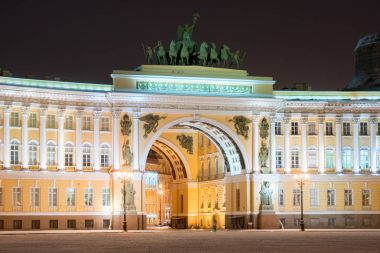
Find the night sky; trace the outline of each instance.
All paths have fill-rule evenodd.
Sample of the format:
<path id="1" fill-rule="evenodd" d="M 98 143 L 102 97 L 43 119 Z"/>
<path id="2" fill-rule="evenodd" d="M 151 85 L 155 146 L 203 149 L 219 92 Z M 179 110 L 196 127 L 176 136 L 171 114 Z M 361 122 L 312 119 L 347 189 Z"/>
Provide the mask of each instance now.
<path id="1" fill-rule="evenodd" d="M 368 34 L 380 32 L 380 0 L 366 1 L 307 1 L 303 0 L 293 1 L 205 1 L 172 1 L 115 1 L 36 1 L 0 1 L 0 66 L 13 72 L 14 76 L 23 77 L 29 74 L 39 78 L 44 76 L 59 77 L 63 80 L 100 83 L 111 83 L 110 73 L 115 69 L 131 70 L 145 62 L 141 43 L 152 46 L 159 40 L 164 41 L 167 50 L 170 41 L 177 37 L 177 25 L 192 22 L 192 13 L 199 12 L 201 17 L 193 33 L 193 39 L 198 42 L 205 41 L 214 42 L 219 46 L 226 43 L 233 51 L 239 49 L 248 53 L 243 66 L 252 75 L 272 76 L 277 82 L 277 87 L 290 86 L 296 82 L 309 82 L 315 90 L 334 90 L 344 87 L 352 78 L 354 73 L 353 50 L 359 38 Z"/>

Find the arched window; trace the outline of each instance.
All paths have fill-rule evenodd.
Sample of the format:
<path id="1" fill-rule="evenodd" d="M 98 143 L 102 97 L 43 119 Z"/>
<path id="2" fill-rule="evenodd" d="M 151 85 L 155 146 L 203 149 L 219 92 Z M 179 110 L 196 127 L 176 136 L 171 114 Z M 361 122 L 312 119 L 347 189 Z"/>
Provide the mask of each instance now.
<path id="1" fill-rule="evenodd" d="M 73 145 L 71 143 L 67 143 L 65 146 L 65 166 L 73 166 Z"/>
<path id="2" fill-rule="evenodd" d="M 101 147 L 101 167 L 108 167 L 109 165 L 109 147 L 105 144 L 104 143 Z"/>
<path id="3" fill-rule="evenodd" d="M 299 168 L 299 153 L 298 149 L 294 148 L 291 153 L 291 162 L 292 168 Z"/>
<path id="4" fill-rule="evenodd" d="M 327 148 L 325 152 L 325 167 L 329 169 L 334 168 L 334 152 L 332 148 Z"/>
<path id="5" fill-rule="evenodd" d="M 47 165 L 56 165 L 56 147 L 54 143 L 52 142 L 48 142 L 47 147 Z"/>
<path id="6" fill-rule="evenodd" d="M 215 171 L 215 175 L 218 175 L 219 173 L 219 167 L 218 154 L 214 154 L 214 161 Z"/>
<path id="7" fill-rule="evenodd" d="M 283 167 L 282 162 L 282 151 L 281 149 L 277 149 L 276 152 L 276 168 L 281 168 Z"/>
<path id="8" fill-rule="evenodd" d="M 363 146 L 360 150 L 360 167 L 361 169 L 365 169 L 369 168 L 369 153 L 368 148 L 364 147 Z"/>
<path id="9" fill-rule="evenodd" d="M 33 141 L 29 143 L 29 165 L 37 165 L 37 143 Z"/>
<path id="10" fill-rule="evenodd" d="M 343 169 L 351 169 L 352 167 L 352 149 L 349 147 L 344 147 L 342 151 L 342 163 Z"/>
<path id="11" fill-rule="evenodd" d="M 16 140 L 15 140 L 11 142 L 11 164 L 14 165 L 18 165 L 19 163 L 19 142 Z"/>
<path id="12" fill-rule="evenodd" d="M 317 166 L 317 151 L 315 147 L 310 147 L 308 150 L 308 167 L 311 168 L 316 168 Z"/>
<path id="13" fill-rule="evenodd" d="M 91 146 L 88 144 L 84 144 L 83 147 L 83 166 L 86 167 L 90 167 L 91 165 Z"/>

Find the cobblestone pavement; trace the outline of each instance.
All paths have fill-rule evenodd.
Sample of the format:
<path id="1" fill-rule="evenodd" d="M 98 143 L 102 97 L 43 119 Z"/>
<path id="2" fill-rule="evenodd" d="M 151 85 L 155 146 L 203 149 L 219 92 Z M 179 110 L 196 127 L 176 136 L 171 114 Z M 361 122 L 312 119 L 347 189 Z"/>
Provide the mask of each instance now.
<path id="1" fill-rule="evenodd" d="M 199 231 L 185 231 L 148 232 L 138 233 L 85 233 L 77 234 L 73 233 L 55 234 L 26 234 L 0 235 L 0 252 L 24 253 L 31 252 L 45 253 L 62 252 L 88 252 L 92 253 L 103 252 L 147 252 L 152 253 L 169 252 L 194 252 L 198 253 L 205 252 L 235 252 L 242 253 L 246 252 L 259 253 L 263 252 L 267 253 L 274 252 L 288 253 L 305 252 L 309 253 L 318 252 L 325 253 L 336 252 L 364 252 L 369 253 L 380 252 L 380 231 L 372 231 L 345 232 L 339 231 L 314 231 L 304 232 L 288 231 L 284 232 L 234 231 L 219 231 L 215 233 L 204 231 Z"/>

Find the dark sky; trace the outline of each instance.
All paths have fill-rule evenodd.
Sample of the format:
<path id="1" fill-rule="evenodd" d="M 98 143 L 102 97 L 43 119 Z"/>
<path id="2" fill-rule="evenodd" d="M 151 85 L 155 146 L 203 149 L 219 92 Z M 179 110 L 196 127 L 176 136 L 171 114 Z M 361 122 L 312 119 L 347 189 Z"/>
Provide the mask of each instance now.
<path id="1" fill-rule="evenodd" d="M 192 22 L 192 12 L 199 12 L 201 16 L 193 35 L 195 41 L 215 42 L 217 45 L 228 44 L 232 50 L 239 49 L 248 53 L 243 66 L 253 75 L 273 76 L 279 86 L 290 85 L 295 82 L 309 82 L 315 90 L 334 90 L 343 87 L 352 78 L 354 69 L 353 50 L 358 39 L 364 35 L 380 32 L 380 0 L 342 1 L 308 1 L 304 0 L 292 1 L 244 1 L 240 0 L 222 1 L 173 1 L 113 0 L 105 1 L 37 1 L 0 0 L 0 66 L 21 77 L 29 73 L 41 78 L 46 75 L 60 77 L 64 80 L 101 83 L 112 83 L 109 74 L 115 69 L 132 69 L 144 63 L 144 57 L 141 43 L 151 45 L 162 39 L 167 46 L 170 39 L 176 39 L 177 25 Z"/>

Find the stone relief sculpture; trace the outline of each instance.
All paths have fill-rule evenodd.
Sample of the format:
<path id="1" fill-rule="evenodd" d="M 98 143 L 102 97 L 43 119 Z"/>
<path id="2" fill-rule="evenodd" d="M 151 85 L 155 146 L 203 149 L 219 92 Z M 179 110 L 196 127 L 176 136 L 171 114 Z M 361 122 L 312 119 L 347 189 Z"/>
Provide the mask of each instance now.
<path id="1" fill-rule="evenodd" d="M 267 163 L 269 154 L 269 150 L 265 142 L 266 141 L 262 141 L 259 153 L 259 159 L 261 168 L 264 169 L 268 168 Z"/>
<path id="2" fill-rule="evenodd" d="M 251 120 L 243 116 L 234 116 L 233 119 L 229 120 L 230 122 L 234 122 L 234 126 L 236 131 L 238 135 L 242 135 L 246 139 L 248 138 L 249 128 L 248 124 L 252 122 Z"/>
<path id="3" fill-rule="evenodd" d="M 135 198 L 136 190 L 135 192 L 133 184 L 132 182 L 128 182 L 126 186 L 126 194 L 125 198 L 127 209 L 128 211 L 132 211 L 136 210 L 135 202 Z"/>
<path id="4" fill-rule="evenodd" d="M 143 126 L 145 132 L 144 134 L 144 138 L 148 138 L 147 137 L 151 132 L 155 133 L 159 124 L 159 120 L 164 119 L 167 117 L 153 114 L 148 114 L 144 116 L 139 118 L 141 122 L 142 121 L 145 122 Z"/>
<path id="5" fill-rule="evenodd" d="M 272 197 L 273 191 L 271 188 L 271 186 L 270 182 L 266 181 L 264 181 L 261 185 L 261 189 L 259 193 L 260 195 L 260 209 L 273 209 L 272 201 Z"/>
<path id="6" fill-rule="evenodd" d="M 193 153 L 193 137 L 191 136 L 187 136 L 183 134 L 176 137 L 176 138 L 179 142 L 180 146 L 185 149 L 186 149 L 187 152 L 192 155 Z"/>
<path id="7" fill-rule="evenodd" d="M 132 132 L 131 131 L 132 122 L 129 117 L 128 114 L 124 114 L 123 118 L 120 123 L 122 135 L 125 136 L 130 136 L 128 135 Z"/>
<path id="8" fill-rule="evenodd" d="M 259 129 L 260 129 L 259 133 L 261 138 L 263 139 L 267 139 L 269 135 L 269 124 L 266 118 L 263 118 L 260 123 Z"/>
<path id="9" fill-rule="evenodd" d="M 125 165 L 130 166 L 132 162 L 133 158 L 133 154 L 130 147 L 128 138 L 124 143 L 122 147 L 122 152 L 123 160 L 125 161 Z"/>

